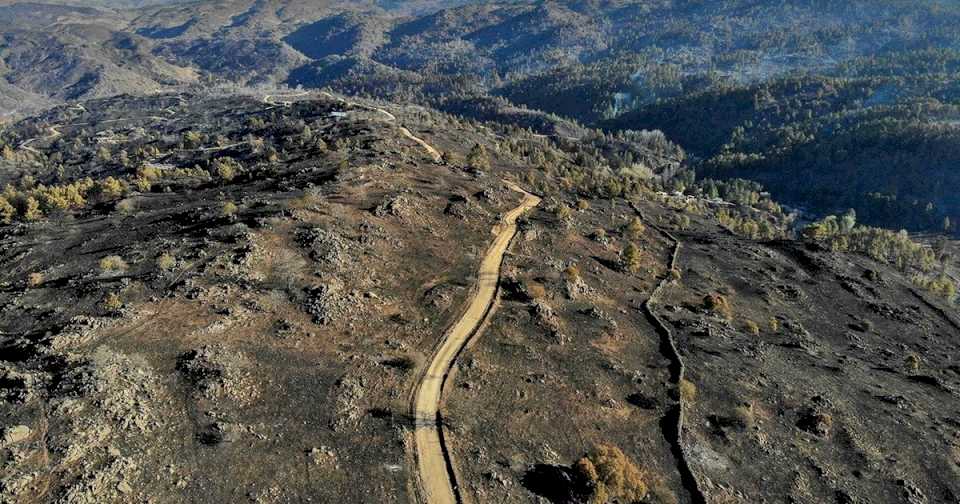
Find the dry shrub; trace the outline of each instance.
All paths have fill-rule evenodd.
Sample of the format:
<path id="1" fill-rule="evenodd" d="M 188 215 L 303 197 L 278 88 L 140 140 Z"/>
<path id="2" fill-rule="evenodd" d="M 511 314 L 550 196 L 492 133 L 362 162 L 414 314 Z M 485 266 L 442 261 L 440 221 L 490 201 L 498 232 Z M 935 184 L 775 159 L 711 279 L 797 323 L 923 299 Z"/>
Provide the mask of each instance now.
<path id="1" fill-rule="evenodd" d="M 620 260 L 622 269 L 628 272 L 635 273 L 639 272 L 642 267 L 642 256 L 639 248 L 632 242 L 627 244 L 622 253 Z"/>
<path id="2" fill-rule="evenodd" d="M 643 502 L 649 502 L 652 504 L 678 504 L 679 500 L 670 485 L 661 476 L 651 482 L 649 496 Z"/>
<path id="3" fill-rule="evenodd" d="M 36 287 L 40 285 L 44 282 L 44 277 L 43 273 L 35 272 L 28 275 L 27 282 L 28 286 L 32 287 Z"/>
<path id="4" fill-rule="evenodd" d="M 227 201 L 222 204 L 221 209 L 221 216 L 226 217 L 233 217 L 238 211 L 238 207 L 233 201 Z"/>
<path id="5" fill-rule="evenodd" d="M 905 365 L 909 371 L 915 373 L 919 371 L 922 360 L 916 353 L 912 353 L 906 356 Z"/>
<path id="6" fill-rule="evenodd" d="M 121 297 L 116 293 L 108 293 L 101 302 L 101 306 L 105 311 L 110 312 L 114 312 L 118 311 L 123 307 L 123 303 Z"/>
<path id="7" fill-rule="evenodd" d="M 564 274 L 565 278 L 569 281 L 574 282 L 578 281 L 581 277 L 581 273 L 577 265 L 570 265 L 564 270 Z"/>
<path id="8" fill-rule="evenodd" d="M 775 333 L 779 331 L 780 323 L 778 319 L 774 317 L 770 317 L 769 322 L 769 326 L 771 333 Z"/>
<path id="9" fill-rule="evenodd" d="M 119 212 L 124 215 L 130 215 L 135 213 L 137 207 L 135 202 L 131 199 L 124 199 L 117 203 L 115 208 Z"/>
<path id="10" fill-rule="evenodd" d="M 735 407 L 734 415 L 738 423 L 745 428 L 749 428 L 753 426 L 755 422 L 755 418 L 753 410 L 749 405 Z"/>
<path id="11" fill-rule="evenodd" d="M 696 399 L 697 393 L 697 388 L 695 384 L 683 378 L 678 385 L 679 392 L 681 401 L 686 402 L 692 402 Z"/>
<path id="12" fill-rule="evenodd" d="M 824 412 L 811 412 L 800 419 L 799 425 L 802 429 L 822 437 L 828 436 L 833 428 L 834 422 L 832 415 Z"/>
<path id="13" fill-rule="evenodd" d="M 172 255 L 168 253 L 165 253 L 158 257 L 157 261 L 157 265 L 161 270 L 168 271 L 173 270 L 176 266 L 176 258 Z"/>
<path id="14" fill-rule="evenodd" d="M 133 182 L 134 186 L 136 187 L 139 192 L 144 193 L 150 192 L 153 186 L 152 182 L 150 179 L 143 177 L 136 177 Z"/>
<path id="15" fill-rule="evenodd" d="M 290 200 L 287 205 L 288 208 L 292 210 L 307 210 L 315 208 L 321 204 L 322 198 L 317 194 L 308 192 L 301 196 Z"/>
<path id="16" fill-rule="evenodd" d="M 574 469 L 591 484 L 592 488 L 590 503 L 602 504 L 614 500 L 621 502 L 638 502 L 645 498 L 648 492 L 643 473 L 619 448 L 606 444 L 601 444 L 589 455 L 578 460 Z"/>
<path id="17" fill-rule="evenodd" d="M 242 168 L 237 161 L 229 157 L 225 157 L 214 160 L 213 165 L 213 170 L 221 180 L 228 182 L 233 180 Z"/>
<path id="18" fill-rule="evenodd" d="M 720 294 L 709 294 L 703 298 L 703 306 L 708 310 L 715 313 L 728 320 L 732 318 L 733 312 L 732 308 L 726 297 Z"/>
<path id="19" fill-rule="evenodd" d="M 271 256 L 265 270 L 268 284 L 274 288 L 284 290 L 292 294 L 302 291 L 305 273 L 308 269 L 308 263 L 299 252 L 286 248 L 278 248 Z"/>
<path id="20" fill-rule="evenodd" d="M 547 295 L 546 289 L 543 284 L 533 281 L 528 281 L 525 286 L 527 294 L 531 299 L 537 300 L 541 299 L 545 299 Z"/>
<path id="21" fill-rule="evenodd" d="M 637 239 L 641 236 L 646 232 L 646 227 L 643 223 L 639 217 L 636 217 L 626 225 L 625 232 L 626 236 L 632 239 Z"/>
<path id="22" fill-rule="evenodd" d="M 100 268 L 105 272 L 120 272 L 125 271 L 128 267 L 127 263 L 119 256 L 115 255 L 107 256 L 101 259 L 99 263 Z"/>
<path id="23" fill-rule="evenodd" d="M 752 320 L 747 319 L 744 323 L 744 327 L 748 334 L 755 336 L 760 336 L 760 328 L 758 324 Z"/>

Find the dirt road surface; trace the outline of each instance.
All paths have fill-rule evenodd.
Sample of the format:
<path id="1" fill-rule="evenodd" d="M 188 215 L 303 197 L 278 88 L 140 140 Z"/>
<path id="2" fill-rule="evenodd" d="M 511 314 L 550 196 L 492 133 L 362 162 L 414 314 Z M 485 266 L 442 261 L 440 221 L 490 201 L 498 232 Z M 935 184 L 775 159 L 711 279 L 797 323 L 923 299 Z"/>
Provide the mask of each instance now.
<path id="1" fill-rule="evenodd" d="M 456 485 L 451 476 L 443 444 L 442 428 L 439 415 L 443 389 L 447 376 L 461 350 L 465 347 L 480 326 L 495 300 L 503 257 L 517 230 L 517 220 L 520 215 L 539 204 L 541 199 L 508 182 L 510 188 L 524 195 L 521 204 L 504 215 L 501 222 L 494 228 L 495 239 L 482 260 L 479 270 L 477 284 L 466 310 L 460 319 L 450 328 L 432 359 L 417 388 L 413 403 L 413 414 L 416 421 L 415 440 L 419 486 L 424 502 L 431 504 L 454 504 L 458 503 Z"/>

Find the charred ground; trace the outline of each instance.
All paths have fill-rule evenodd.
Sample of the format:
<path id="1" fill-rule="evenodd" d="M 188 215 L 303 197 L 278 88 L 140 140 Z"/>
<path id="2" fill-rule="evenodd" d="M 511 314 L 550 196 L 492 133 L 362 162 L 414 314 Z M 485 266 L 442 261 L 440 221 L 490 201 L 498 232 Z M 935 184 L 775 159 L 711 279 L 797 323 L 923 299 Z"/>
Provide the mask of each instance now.
<path id="1" fill-rule="evenodd" d="M 422 108 L 305 94 L 228 97 L 179 94 L 105 99 L 57 109 L 6 127 L 3 143 L 17 147 L 3 163 L 12 223 L 0 226 L 0 323 L 4 499 L 16 502 L 126 501 L 149 497 L 159 502 L 313 501 L 408 502 L 416 500 L 407 402 L 417 375 L 448 325 L 459 316 L 499 213 L 516 206 L 519 197 L 501 182 L 508 178 L 543 196 L 544 203 L 524 219 L 502 270 L 500 305 L 462 358 L 443 408 L 457 476 L 467 498 L 480 502 L 577 501 L 596 495 L 599 487 L 575 461 L 598 445 L 615 446 L 638 471 L 648 502 L 758 502 L 787 496 L 797 502 L 937 502 L 957 499 L 957 323 L 954 307 L 911 282 L 912 269 L 786 237 L 786 218 L 772 202 L 751 196 L 738 203 L 716 200 L 689 184 L 685 195 L 667 195 L 684 175 L 682 151 L 655 133 L 609 136 L 588 130 L 578 139 L 537 135 L 516 128 L 464 120 Z M 628 157 L 646 169 L 627 173 L 610 168 Z M 683 381 L 675 373 L 679 356 L 685 367 Z M 424 143 L 443 154 L 437 163 Z M 681 410 L 685 429 L 675 431 Z"/>

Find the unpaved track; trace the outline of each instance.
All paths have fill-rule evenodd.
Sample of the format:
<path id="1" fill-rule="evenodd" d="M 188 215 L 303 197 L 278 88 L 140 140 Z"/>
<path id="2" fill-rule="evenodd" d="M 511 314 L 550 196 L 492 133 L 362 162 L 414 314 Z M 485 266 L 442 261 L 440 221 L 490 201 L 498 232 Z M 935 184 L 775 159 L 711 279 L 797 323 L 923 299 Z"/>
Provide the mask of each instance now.
<path id="1" fill-rule="evenodd" d="M 435 162 L 439 163 L 442 159 L 442 154 L 432 146 L 422 139 L 413 135 L 406 127 L 401 126 L 399 129 L 404 136 L 418 144 L 426 150 L 431 156 Z"/>
<path id="2" fill-rule="evenodd" d="M 276 105 L 278 104 L 271 99 L 275 97 L 281 99 L 290 98 L 295 98 L 305 96 L 312 93 L 309 91 L 305 91 L 303 92 L 288 94 L 274 95 L 266 94 L 263 98 L 263 102 L 269 105 Z"/>
<path id="3" fill-rule="evenodd" d="M 358 108 L 379 113 L 383 115 L 389 122 L 396 122 L 397 119 L 395 115 L 381 108 L 350 101 L 343 99 L 321 90 L 320 94 L 339 101 L 350 107 Z M 414 135 L 405 127 L 401 125 L 399 128 L 400 133 L 405 137 L 413 141 L 422 147 L 428 152 L 435 162 L 439 163 L 442 159 L 442 154 L 435 148 L 424 140 Z"/>
<path id="4" fill-rule="evenodd" d="M 29 139 L 21 143 L 18 147 L 18 149 L 22 149 L 29 150 L 33 152 L 38 152 L 29 146 L 29 144 L 39 140 L 51 140 L 56 138 L 62 135 L 57 126 L 50 126 L 49 128 L 50 134 L 44 137 L 37 137 Z"/>
<path id="5" fill-rule="evenodd" d="M 415 433 L 416 456 L 421 498 L 428 504 L 455 504 L 460 502 L 455 482 L 448 467 L 453 465 L 448 459 L 449 451 L 445 449 L 441 424 L 440 408 L 444 383 L 458 355 L 478 329 L 495 300 L 503 257 L 517 230 L 516 222 L 519 216 L 540 203 L 540 198 L 524 191 L 515 185 L 507 183 L 510 188 L 524 195 L 521 204 L 504 215 L 502 221 L 494 228 L 495 238 L 480 264 L 476 287 L 461 318 L 449 329 L 417 386 L 412 406 L 412 413 L 416 420 Z"/>
<path id="6" fill-rule="evenodd" d="M 339 101 L 347 106 L 378 113 L 383 115 L 389 122 L 397 122 L 397 117 L 388 111 L 381 108 L 367 105 L 347 100 L 343 98 L 335 96 L 325 91 L 319 91 L 318 94 Z M 434 161 L 438 163 L 442 161 L 442 155 L 437 149 L 421 138 L 414 135 L 405 127 L 400 125 L 399 130 L 402 135 L 420 145 L 431 157 Z M 310 92 L 304 92 L 296 94 L 283 96 L 286 98 L 298 97 L 310 94 Z M 264 95 L 263 102 L 270 104 L 275 104 L 271 99 L 273 95 Z"/>

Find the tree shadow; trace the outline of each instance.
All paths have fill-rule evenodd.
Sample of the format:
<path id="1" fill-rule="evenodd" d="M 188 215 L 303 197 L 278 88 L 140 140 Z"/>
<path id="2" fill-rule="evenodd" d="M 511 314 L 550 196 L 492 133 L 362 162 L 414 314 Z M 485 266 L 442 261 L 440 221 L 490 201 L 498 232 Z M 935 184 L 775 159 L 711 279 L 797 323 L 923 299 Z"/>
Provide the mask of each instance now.
<path id="1" fill-rule="evenodd" d="M 588 494 L 582 479 L 573 469 L 563 466 L 544 464 L 536 464 L 526 471 L 521 480 L 522 485 L 533 493 L 543 497 L 553 504 L 577 504 L 585 502 Z"/>
<path id="2" fill-rule="evenodd" d="M 604 267 L 612 271 L 618 272 L 622 270 L 620 263 L 615 260 L 608 259 L 597 256 L 591 256 L 592 259 L 599 263 Z"/>

